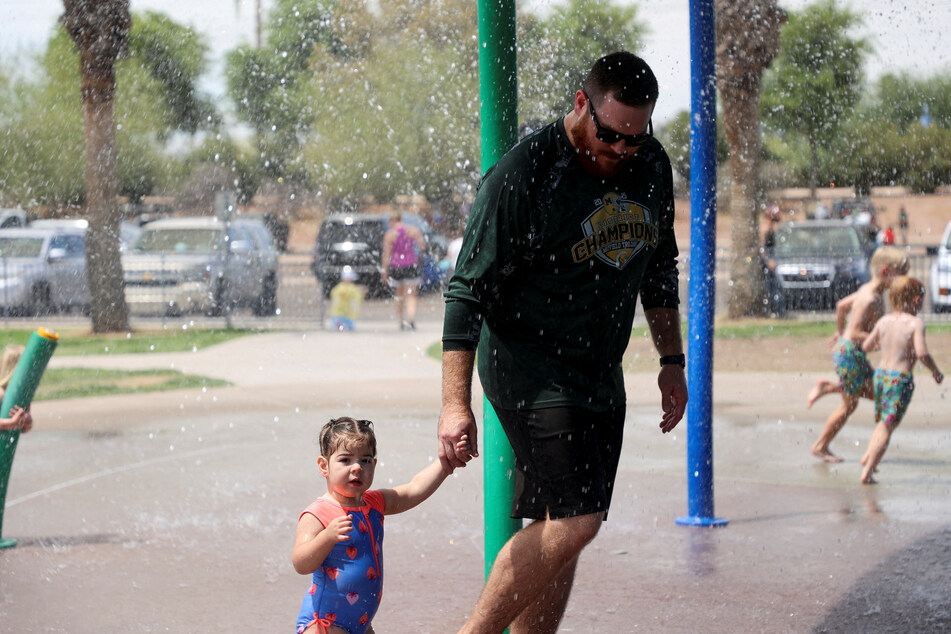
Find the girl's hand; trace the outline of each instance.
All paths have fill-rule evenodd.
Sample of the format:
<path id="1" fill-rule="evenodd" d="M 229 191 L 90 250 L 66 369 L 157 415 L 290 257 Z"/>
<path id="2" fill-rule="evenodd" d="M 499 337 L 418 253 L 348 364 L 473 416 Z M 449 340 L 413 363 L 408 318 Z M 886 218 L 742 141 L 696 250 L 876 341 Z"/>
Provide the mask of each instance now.
<path id="1" fill-rule="evenodd" d="M 472 451 L 469 446 L 467 434 L 463 434 L 456 446 L 456 455 L 462 458 L 466 462 L 470 461 L 474 457 Z"/>
<path id="2" fill-rule="evenodd" d="M 329 535 L 333 536 L 338 542 L 346 541 L 350 539 L 349 533 L 353 530 L 353 523 L 352 518 L 349 514 L 344 516 L 338 517 L 331 521 L 325 529 Z"/>
<path id="3" fill-rule="evenodd" d="M 31 430 L 33 423 L 31 414 L 26 410 L 18 406 L 13 406 L 10 411 L 10 418 L 14 425 L 14 429 L 19 429 L 21 433 L 25 433 Z"/>

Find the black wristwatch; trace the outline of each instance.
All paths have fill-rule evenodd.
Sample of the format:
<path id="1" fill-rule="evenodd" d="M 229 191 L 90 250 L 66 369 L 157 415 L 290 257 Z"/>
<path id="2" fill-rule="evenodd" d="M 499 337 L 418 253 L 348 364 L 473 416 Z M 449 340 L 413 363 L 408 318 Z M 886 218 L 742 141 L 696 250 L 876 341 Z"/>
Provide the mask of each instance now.
<path id="1" fill-rule="evenodd" d="M 661 366 L 669 365 L 678 364 L 681 368 L 685 368 L 686 363 L 686 359 L 684 354 L 680 354 L 678 355 L 673 355 L 661 356 L 659 361 Z"/>

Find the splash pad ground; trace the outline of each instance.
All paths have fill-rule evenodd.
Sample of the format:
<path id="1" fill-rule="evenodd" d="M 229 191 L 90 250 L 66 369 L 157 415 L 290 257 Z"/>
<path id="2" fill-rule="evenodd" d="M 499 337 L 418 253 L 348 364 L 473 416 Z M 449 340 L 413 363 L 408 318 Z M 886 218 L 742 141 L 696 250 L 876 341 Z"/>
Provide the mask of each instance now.
<path id="1" fill-rule="evenodd" d="M 435 456 L 434 428 L 439 406 L 439 365 L 424 353 L 439 336 L 439 320 L 430 316 L 413 332 L 398 332 L 390 319 L 364 322 L 359 333 L 283 332 L 236 340 L 199 353 L 53 360 L 88 367 L 166 367 L 231 380 L 233 388 L 44 402 L 34 405 L 35 430 L 22 439 L 13 468 L 3 531 L 21 544 L 0 554 L 0 622 L 7 631 L 290 631 L 308 581 L 293 572 L 289 559 L 297 513 L 322 491 L 315 466 L 317 428 L 328 418 L 346 413 L 376 420 L 380 449 L 376 486 L 403 482 Z M 803 399 L 816 378 L 827 371 L 741 371 L 738 364 L 714 376 L 716 514 L 731 520 L 725 529 L 686 528 L 673 523 L 686 510 L 685 423 L 667 437 L 657 432 L 656 375 L 647 369 L 628 375 L 629 423 L 611 518 L 585 553 L 561 632 L 672 632 L 933 630 L 949 626 L 946 592 L 951 582 L 946 555 L 951 545 L 951 417 L 947 413 L 947 389 L 921 374 L 911 410 L 883 460 L 878 487 L 860 486 L 858 462 L 872 428 L 872 405 L 864 402 L 833 445 L 848 461 L 835 466 L 815 461 L 808 449 L 834 404 L 830 397 L 806 411 Z M 387 519 L 385 598 L 375 622 L 377 632 L 453 632 L 473 606 L 482 582 L 482 463 L 459 472 L 423 507 Z"/>

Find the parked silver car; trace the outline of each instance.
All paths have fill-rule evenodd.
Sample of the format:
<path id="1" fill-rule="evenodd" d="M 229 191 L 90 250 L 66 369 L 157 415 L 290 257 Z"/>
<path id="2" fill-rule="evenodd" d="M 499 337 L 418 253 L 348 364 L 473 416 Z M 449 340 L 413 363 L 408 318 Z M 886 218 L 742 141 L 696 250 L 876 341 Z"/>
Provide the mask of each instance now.
<path id="1" fill-rule="evenodd" d="M 127 303 L 131 312 L 140 313 L 178 315 L 191 312 L 203 312 L 209 315 L 221 315 L 227 309 L 239 306 L 250 306 L 256 315 L 262 316 L 275 314 L 278 283 L 278 254 L 267 228 L 259 221 L 239 219 L 226 223 L 214 217 L 168 218 L 148 223 L 122 258 Z"/>
<path id="2" fill-rule="evenodd" d="M 86 276 L 85 229 L 65 227 L 44 228 L 20 228 L 0 229 L 0 306 L 5 314 L 43 315 L 76 307 L 85 310 L 89 309 Z"/>

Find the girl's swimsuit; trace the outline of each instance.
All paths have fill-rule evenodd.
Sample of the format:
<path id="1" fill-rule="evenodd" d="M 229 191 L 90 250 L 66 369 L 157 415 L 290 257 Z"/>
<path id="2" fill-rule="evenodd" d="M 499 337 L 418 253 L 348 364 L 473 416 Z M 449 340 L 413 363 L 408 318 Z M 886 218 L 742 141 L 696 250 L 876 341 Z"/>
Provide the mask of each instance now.
<path id="1" fill-rule="evenodd" d="M 343 628 L 350 634 L 364 634 L 377 611 L 382 594 L 383 573 L 382 556 L 384 501 L 380 491 L 368 491 L 363 495 L 365 505 L 361 507 L 344 507 L 332 500 L 320 497 L 302 512 L 314 515 L 325 527 L 336 517 L 349 514 L 352 518 L 354 528 L 350 534 L 350 539 L 336 544 L 321 566 L 313 573 L 311 586 L 305 596 L 297 622 L 297 632 L 301 633 L 316 622 L 318 632 L 324 632 L 331 625 Z"/>
<path id="2" fill-rule="evenodd" d="M 901 421 L 909 405 L 914 389 L 913 375 L 909 373 L 878 368 L 874 372 L 874 384 L 876 421 L 884 423 L 889 428 L 897 426 Z"/>

